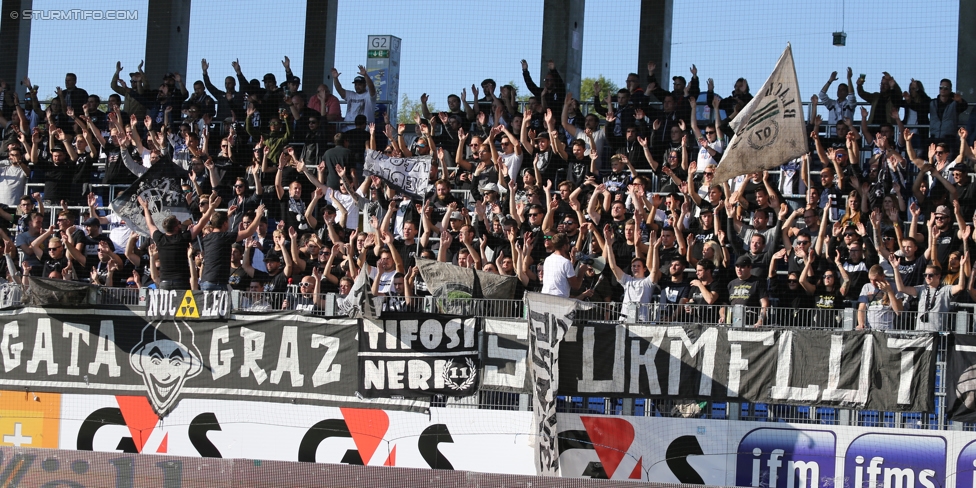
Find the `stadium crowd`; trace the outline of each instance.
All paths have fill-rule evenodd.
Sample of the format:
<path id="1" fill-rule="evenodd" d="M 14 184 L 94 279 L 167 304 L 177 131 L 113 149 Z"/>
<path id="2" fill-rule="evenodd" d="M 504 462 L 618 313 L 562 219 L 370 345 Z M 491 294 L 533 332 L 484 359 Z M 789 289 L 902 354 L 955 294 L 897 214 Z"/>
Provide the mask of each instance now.
<path id="1" fill-rule="evenodd" d="M 737 80 L 729 97 L 718 95 L 710 78 L 703 93 L 696 67 L 662 85 L 648 64 L 646 87 L 633 72 L 614 94 L 597 84 L 586 115 L 551 61 L 539 86 L 522 60 L 522 76 L 531 96 L 519 103 L 515 88 L 488 79 L 447 98 L 447 111 L 431 113 L 426 93 L 412 127 L 390 122 L 369 73 L 361 65 L 352 80 L 333 69 L 334 86 L 303 87 L 284 57 L 284 82 L 271 73 L 249 81 L 237 61 L 219 89 L 209 79 L 209 62 L 201 60 L 202 79 L 187 87 L 179 73 L 148 81 L 140 66 L 125 82 L 118 62 L 106 100 L 81 88 L 71 72 L 45 107 L 28 77 L 23 100 L 6 82 L 0 82 L 0 112 L 4 138 L 0 154 L 0 213 L 7 280 L 26 283 L 25 275 L 86 282 L 111 287 L 250 291 L 250 308 L 322 309 L 326 292 L 348 297 L 359 273 L 370 276 L 373 295 L 386 295 L 385 307 L 402 310 L 411 307 L 411 298 L 430 294 L 414 261 L 418 256 L 518 278 L 515 299 L 527 290 L 597 302 L 623 302 L 646 319 L 646 304 L 657 300 L 662 320 L 725 322 L 729 305 L 747 305 L 752 324 L 831 322 L 843 308 L 857 308 L 857 327 L 890 329 L 903 311 L 918 311 L 913 328 L 938 331 L 941 318 L 957 304 L 976 300 L 970 251 L 976 196 L 972 179 L 976 117 L 966 126 L 959 119 L 969 105 L 945 78 L 932 98 L 918 79 L 905 91 L 885 72 L 876 92 L 868 92 L 865 76 L 839 84 L 836 71 L 809 104 L 810 153 L 771 171 L 712 181 L 732 132 L 729 123 L 752 98 L 747 80 Z M 184 223 L 172 216 L 157 227 L 141 198 L 151 238 L 140 237 L 105 206 L 152 165 L 169 160 L 188 172 L 182 189 L 194 218 Z M 410 199 L 377 175 L 364 175 L 364 161 L 369 157 L 431 158 L 431 191 L 424 200 Z M 808 309 L 830 312 L 796 319 L 782 316 Z M 282 302 L 266 298 L 269 293 L 288 293 Z"/>

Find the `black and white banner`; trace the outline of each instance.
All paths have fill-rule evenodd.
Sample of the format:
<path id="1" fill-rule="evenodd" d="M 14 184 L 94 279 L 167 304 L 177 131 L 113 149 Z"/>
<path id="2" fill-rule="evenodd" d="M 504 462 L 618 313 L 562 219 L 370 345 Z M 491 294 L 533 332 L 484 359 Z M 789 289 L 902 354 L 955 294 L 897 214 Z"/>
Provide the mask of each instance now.
<path id="1" fill-rule="evenodd" d="M 533 433 L 535 437 L 532 443 L 535 449 L 535 461 L 538 475 L 547 476 L 559 476 L 558 440 L 556 410 L 557 392 L 560 382 L 560 344 L 573 322 L 577 307 L 584 304 L 584 302 L 537 293 L 526 293 L 526 301 L 529 306 L 529 349 L 532 361 L 531 376 L 533 399 Z"/>
<path id="2" fill-rule="evenodd" d="M 531 392 L 533 388 L 528 371 L 528 352 L 529 346 L 528 339 L 528 325 L 525 320 L 511 320 L 485 319 L 482 346 L 482 378 L 481 389 L 486 390 L 526 393 Z"/>
<path id="3" fill-rule="evenodd" d="M 322 319 L 299 315 L 253 315 L 241 320 L 187 322 L 172 318 L 155 320 L 130 311 L 26 308 L 15 312 L 4 312 L 0 318 L 0 388 L 46 392 L 127 395 L 145 395 L 158 416 L 165 416 L 176 407 L 181 398 L 216 398 L 418 410 L 423 411 L 430 402 L 385 399 L 361 400 L 357 394 L 357 360 L 359 321 L 348 319 Z"/>
<path id="4" fill-rule="evenodd" d="M 933 411 L 935 362 L 934 336 L 930 334 L 902 337 L 875 331 L 779 330 L 750 330 L 720 327 L 635 325 L 595 323 L 577 323 L 566 335 L 559 353 L 559 395 L 688 399 L 788 404 L 793 403 L 892 411 Z"/>
<path id="5" fill-rule="evenodd" d="M 948 342 L 946 384 L 946 408 L 949 419 L 958 422 L 976 422 L 976 336 L 955 334 L 950 334 Z"/>
<path id="6" fill-rule="evenodd" d="M 217 291 L 187 290 L 183 291 L 154 289 L 146 289 L 146 302 L 145 313 L 147 317 L 159 319 L 167 318 L 190 319 L 221 319 L 230 316 L 232 299 L 229 291 Z"/>
<path id="7" fill-rule="evenodd" d="M 407 158 L 392 158 L 377 151 L 366 149 L 364 170 L 367 175 L 374 175 L 379 177 L 390 186 L 414 200 L 423 200 L 430 187 L 430 180 L 431 156 L 426 156 Z"/>
<path id="8" fill-rule="evenodd" d="M 157 227 L 163 228 L 162 222 L 171 215 L 176 216 L 181 222 L 191 218 L 186 199 L 182 191 L 182 181 L 188 179 L 187 172 L 166 157 L 153 165 L 116 199 L 111 202 L 112 211 L 121 218 L 130 229 L 143 236 L 149 235 L 143 212 L 137 200 L 141 196 L 148 204 L 153 220 Z"/>
<path id="9" fill-rule="evenodd" d="M 360 393 L 367 397 L 428 397 L 434 394 L 442 394 L 454 397 L 467 396 L 477 393 L 480 367 L 478 341 L 480 327 L 478 318 L 428 314 L 410 314 L 388 313 L 378 320 L 362 319 L 359 338 Z"/>

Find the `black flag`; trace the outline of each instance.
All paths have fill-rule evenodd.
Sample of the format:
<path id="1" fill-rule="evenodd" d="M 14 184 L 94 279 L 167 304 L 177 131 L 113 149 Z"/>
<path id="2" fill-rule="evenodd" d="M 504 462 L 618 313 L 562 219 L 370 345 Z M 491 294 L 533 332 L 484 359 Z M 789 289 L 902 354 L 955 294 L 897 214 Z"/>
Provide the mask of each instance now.
<path id="1" fill-rule="evenodd" d="M 135 232 L 144 236 L 150 235 L 137 199 L 141 196 L 148 204 L 156 226 L 161 228 L 163 220 L 172 214 L 182 221 L 192 218 L 182 188 L 182 181 L 189 179 L 187 172 L 167 158 L 158 161 L 136 180 L 133 184 L 111 203 L 112 210 Z"/>

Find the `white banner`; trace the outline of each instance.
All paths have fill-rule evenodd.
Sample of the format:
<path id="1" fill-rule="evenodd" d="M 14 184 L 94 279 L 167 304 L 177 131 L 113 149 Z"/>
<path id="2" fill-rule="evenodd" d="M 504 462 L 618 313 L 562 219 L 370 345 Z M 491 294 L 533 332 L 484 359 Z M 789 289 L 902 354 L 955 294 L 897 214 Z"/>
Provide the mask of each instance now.
<path id="1" fill-rule="evenodd" d="M 772 73 L 755 96 L 740 112 L 730 124 L 735 133 L 716 170 L 714 181 L 718 183 L 742 175 L 774 168 L 808 152 L 807 136 L 803 116 L 802 106 L 791 48 L 788 44 Z"/>
<path id="2" fill-rule="evenodd" d="M 365 153 L 365 161 L 364 170 L 367 175 L 375 175 L 381 178 L 390 186 L 414 200 L 423 200 L 429 189 L 430 168 L 432 160 L 430 156 L 425 156 L 409 158 L 392 158 L 377 151 L 367 149 Z"/>

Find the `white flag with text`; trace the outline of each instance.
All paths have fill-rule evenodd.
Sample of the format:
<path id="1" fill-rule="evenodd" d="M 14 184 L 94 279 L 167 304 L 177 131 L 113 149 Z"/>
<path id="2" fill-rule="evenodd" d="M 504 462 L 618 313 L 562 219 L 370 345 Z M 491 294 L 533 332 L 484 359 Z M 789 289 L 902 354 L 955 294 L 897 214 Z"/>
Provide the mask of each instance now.
<path id="1" fill-rule="evenodd" d="M 747 104 L 730 124 L 735 133 L 717 168 L 714 181 L 718 183 L 742 175 L 775 168 L 808 152 L 807 138 L 798 83 L 791 48 L 788 44 L 772 73 L 752 100 Z"/>

